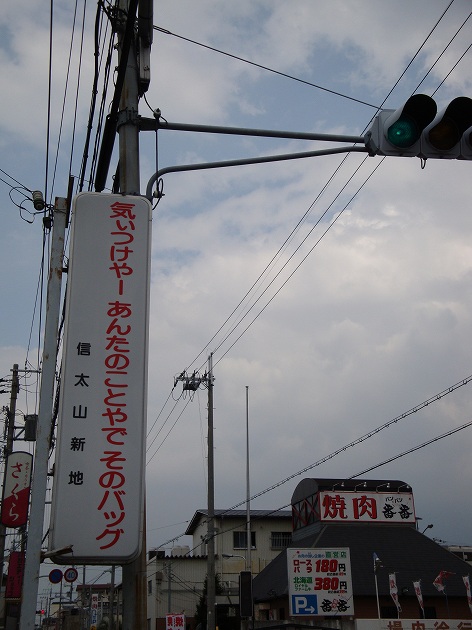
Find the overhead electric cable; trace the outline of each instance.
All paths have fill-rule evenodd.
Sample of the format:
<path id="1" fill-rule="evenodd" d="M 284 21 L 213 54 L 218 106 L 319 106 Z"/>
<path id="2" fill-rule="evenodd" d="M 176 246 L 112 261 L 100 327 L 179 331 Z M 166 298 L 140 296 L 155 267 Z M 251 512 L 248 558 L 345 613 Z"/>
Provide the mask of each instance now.
<path id="1" fill-rule="evenodd" d="M 71 36 L 65 82 L 61 114 L 58 133 L 56 152 L 52 176 L 51 187 L 51 197 L 52 197 L 55 185 L 55 181 L 59 157 L 59 153 L 61 142 L 65 111 L 71 67 L 72 54 L 74 41 L 75 26 L 77 14 L 78 0 L 75 0 L 71 33 Z M 73 136 L 70 152 L 71 154 L 70 161 L 72 161 L 73 149 Z M 84 24 L 82 22 L 82 35 L 83 37 Z M 80 63 L 79 65 L 79 78 L 80 76 Z M 77 91 L 76 96 L 76 107 L 77 105 Z"/>
<path id="2" fill-rule="evenodd" d="M 153 26 L 154 30 L 164 34 L 170 35 L 196 45 L 245 63 L 266 71 L 298 82 L 317 89 L 321 90 L 339 97 L 347 99 L 378 110 L 378 106 L 344 94 L 309 81 L 292 76 L 288 74 L 238 56 L 221 50 L 216 48 L 177 34 L 158 26 Z"/>
<path id="3" fill-rule="evenodd" d="M 426 73 L 423 78 L 420 82 L 416 87 L 414 91 L 415 92 L 417 91 L 429 75 L 448 49 L 454 40 L 463 28 L 472 15 L 471 11 L 457 30 L 453 37 L 452 37 Z M 469 46 L 459 60 L 453 67 L 436 89 L 433 95 L 439 89 L 450 74 L 455 68 L 459 62 L 468 51 L 471 46 Z"/>
<path id="4" fill-rule="evenodd" d="M 345 445 L 337 449 L 330 454 L 276 483 L 264 490 L 252 496 L 251 500 L 263 495 L 270 491 L 283 485 L 294 478 L 301 475 L 326 462 L 332 459 L 341 453 L 363 442 L 384 430 L 404 419 L 433 404 L 463 386 L 472 382 L 472 374 L 453 385 L 438 393 L 406 411 L 380 426 L 364 434 L 360 437 Z M 235 509 L 246 502 L 243 501 L 229 509 Z"/>
<path id="5" fill-rule="evenodd" d="M 460 426 L 427 441 L 421 444 L 411 448 L 380 463 L 365 469 L 349 478 L 349 479 L 353 479 L 394 461 L 405 456 L 443 439 L 450 436 L 471 426 L 472 426 L 472 420 Z"/>
<path id="6" fill-rule="evenodd" d="M 53 0 L 50 0 L 50 12 L 49 19 L 50 17 L 49 30 L 49 56 L 48 79 L 47 115 L 46 136 L 45 174 L 44 193 L 44 199 L 48 200 L 48 181 L 49 159 L 50 130 L 51 120 L 52 83 L 52 65 L 53 43 Z"/>

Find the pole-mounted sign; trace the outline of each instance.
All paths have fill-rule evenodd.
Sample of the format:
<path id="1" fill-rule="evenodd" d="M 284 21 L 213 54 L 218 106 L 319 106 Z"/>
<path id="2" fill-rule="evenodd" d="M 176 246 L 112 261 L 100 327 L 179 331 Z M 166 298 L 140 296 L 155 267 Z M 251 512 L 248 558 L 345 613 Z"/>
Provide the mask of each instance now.
<path id="1" fill-rule="evenodd" d="M 73 231 L 66 302 L 67 306 L 56 459 L 53 492 L 50 550 L 73 546 L 75 563 L 108 564 L 112 562 L 126 563 L 135 558 L 140 550 L 143 509 L 149 293 L 151 204 L 143 197 L 85 193 L 77 195 L 73 203 Z M 57 562 L 70 563 L 70 556 L 55 558 Z"/>

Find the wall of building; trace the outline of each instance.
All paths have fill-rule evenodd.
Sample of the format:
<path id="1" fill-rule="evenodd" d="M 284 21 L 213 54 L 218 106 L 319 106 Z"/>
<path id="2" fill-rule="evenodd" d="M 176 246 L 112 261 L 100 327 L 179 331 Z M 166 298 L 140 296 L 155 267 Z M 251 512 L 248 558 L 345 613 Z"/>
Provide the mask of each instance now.
<path id="1" fill-rule="evenodd" d="M 176 547 L 173 551 L 174 555 L 162 557 L 160 552 L 148 562 L 147 570 L 148 590 L 148 617 L 151 621 L 151 628 L 157 629 L 167 613 L 185 613 L 187 620 L 187 627 L 193 627 L 193 618 L 196 606 L 202 593 L 207 571 L 206 545 L 207 523 L 203 515 L 194 532 L 192 548 Z M 215 572 L 219 577 L 226 596 L 230 596 L 229 600 L 238 608 L 239 573 L 246 568 L 247 549 L 239 544 L 241 540 L 238 534 L 246 532 L 246 518 L 234 518 L 229 515 L 215 520 L 216 537 L 215 542 Z M 251 550 L 251 568 L 253 575 L 257 575 L 265 567 L 282 551 L 281 537 L 274 541 L 272 532 L 291 534 L 291 518 L 271 518 L 253 519 L 250 530 L 255 534 L 256 544 Z"/>

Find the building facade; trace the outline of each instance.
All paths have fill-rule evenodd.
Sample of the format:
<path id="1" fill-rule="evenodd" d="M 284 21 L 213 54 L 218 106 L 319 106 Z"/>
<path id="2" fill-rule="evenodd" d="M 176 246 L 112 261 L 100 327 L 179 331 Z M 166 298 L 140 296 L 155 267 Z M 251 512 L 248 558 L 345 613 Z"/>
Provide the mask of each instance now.
<path id="1" fill-rule="evenodd" d="M 175 546 L 169 556 L 159 550 L 150 550 L 147 568 L 148 630 L 165 630 L 166 614 L 184 614 L 187 628 L 193 628 L 195 612 L 203 593 L 207 571 L 207 545 L 208 511 L 203 509 L 196 511 L 185 533 L 192 537 L 192 546 Z M 245 510 L 215 510 L 215 572 L 218 577 L 220 593 L 217 597 L 216 620 L 221 619 L 238 618 L 239 594 L 239 573 L 247 568 L 247 515 Z M 251 528 L 251 571 L 254 576 L 270 564 L 275 557 L 290 544 L 292 531 L 292 515 L 290 510 L 269 511 L 261 510 L 250 510 Z"/>

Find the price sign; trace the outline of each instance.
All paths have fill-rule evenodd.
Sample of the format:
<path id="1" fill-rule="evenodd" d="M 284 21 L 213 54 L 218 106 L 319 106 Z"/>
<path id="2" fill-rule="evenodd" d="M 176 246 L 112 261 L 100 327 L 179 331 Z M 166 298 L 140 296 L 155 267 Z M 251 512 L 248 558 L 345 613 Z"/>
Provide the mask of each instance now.
<path id="1" fill-rule="evenodd" d="M 291 616 L 312 616 L 321 615 L 326 616 L 353 615 L 354 611 L 349 548 L 319 549 L 295 549 L 287 549 L 290 611 Z"/>

